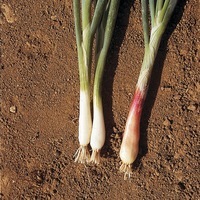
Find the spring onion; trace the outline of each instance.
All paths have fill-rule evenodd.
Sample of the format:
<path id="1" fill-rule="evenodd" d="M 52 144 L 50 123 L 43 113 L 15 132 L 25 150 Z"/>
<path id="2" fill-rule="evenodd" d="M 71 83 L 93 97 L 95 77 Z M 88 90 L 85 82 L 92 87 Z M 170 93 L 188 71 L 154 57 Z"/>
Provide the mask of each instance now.
<path id="1" fill-rule="evenodd" d="M 100 2 L 96 8 L 95 11 L 92 22 L 91 21 L 91 8 L 92 0 L 83 0 L 81 5 L 80 0 L 74 0 L 73 3 L 74 11 L 75 25 L 76 39 L 78 55 L 79 72 L 80 86 L 80 102 L 79 125 L 79 140 L 80 146 L 77 151 L 75 155 L 75 162 L 85 163 L 89 161 L 90 155 L 88 149 L 88 145 L 90 141 L 92 126 L 92 122 L 90 102 L 90 81 L 91 61 L 92 45 L 94 37 L 96 30 L 101 18 L 101 14 L 103 10 L 104 4 L 105 6 L 105 1 Z M 82 27 L 81 25 L 82 22 Z"/>
<path id="2" fill-rule="evenodd" d="M 100 160 L 100 151 L 104 144 L 105 140 L 105 127 L 102 102 L 101 88 L 104 68 L 105 68 L 106 58 L 110 44 L 114 28 L 118 10 L 120 0 L 109 0 L 111 1 L 107 1 L 107 5 L 100 24 L 97 31 L 97 39 L 96 44 L 97 42 L 96 53 L 96 69 L 94 82 L 93 101 L 93 117 L 94 117 L 91 137 L 90 144 L 92 148 L 92 153 L 90 161 L 96 163 L 94 164 L 99 164 Z M 97 2 L 102 1 L 100 0 Z"/>
<path id="3" fill-rule="evenodd" d="M 124 178 L 130 177 L 132 172 L 131 165 L 135 160 L 138 154 L 139 149 L 140 127 L 140 120 L 143 106 L 147 93 L 150 80 L 151 74 L 155 59 L 157 54 L 161 39 L 170 18 L 177 2 L 177 0 L 149 0 L 149 4 L 146 0 L 141 0 L 143 29 L 144 35 L 145 51 L 142 65 L 134 96 L 131 104 L 126 124 L 122 142 L 120 150 L 120 157 L 122 161 L 122 164 L 120 168 L 120 171 L 124 172 Z M 151 27 L 151 31 L 149 27 L 148 14 L 148 5 L 149 5 L 150 13 L 151 21 L 150 19 Z"/>
<path id="4" fill-rule="evenodd" d="M 101 95 L 101 86 L 103 71 L 105 65 L 106 57 L 111 39 L 115 21 L 116 20 L 117 10 L 119 4 L 119 0 L 97 0 L 95 5 L 93 17 L 91 14 L 92 0 L 73 0 L 74 13 L 75 21 L 75 27 L 77 48 L 78 54 L 79 73 L 80 85 L 80 98 L 79 129 L 79 142 L 80 146 L 75 154 L 75 162 L 84 163 L 90 161 L 90 155 L 88 149 L 88 145 L 90 142 L 93 150 L 91 161 L 99 164 L 99 151 L 103 145 L 105 140 L 105 127 L 104 123 L 102 102 Z M 95 34 L 99 34 L 98 35 L 96 43 L 97 47 L 96 56 L 96 68 L 94 86 L 94 110 L 94 114 L 93 127 L 92 125 L 92 121 L 90 103 L 90 80 L 92 57 L 92 51 L 94 40 Z"/>

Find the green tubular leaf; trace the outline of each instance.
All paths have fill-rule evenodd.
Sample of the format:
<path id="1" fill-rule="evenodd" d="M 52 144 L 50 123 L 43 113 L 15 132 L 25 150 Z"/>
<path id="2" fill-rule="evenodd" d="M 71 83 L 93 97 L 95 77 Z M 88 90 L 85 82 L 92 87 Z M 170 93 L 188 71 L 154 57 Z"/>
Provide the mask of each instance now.
<path id="1" fill-rule="evenodd" d="M 158 21 L 160 24 L 163 20 L 163 18 L 165 14 L 169 4 L 170 0 L 165 0 L 164 4 L 161 10 L 160 11 L 158 17 L 157 15 L 158 19 Z"/>
<path id="2" fill-rule="evenodd" d="M 81 5 L 80 0 L 74 0 L 73 3 L 74 12 L 75 24 L 76 39 L 78 54 L 79 71 L 80 83 L 80 90 L 89 90 L 90 81 L 90 77 L 91 55 L 91 46 L 90 27 L 90 18 L 91 0 L 83 0 Z M 82 31 L 81 28 L 81 22 L 82 21 Z M 82 15 L 80 13 L 82 10 Z M 81 6 L 82 4 L 82 8 L 81 10 Z M 81 16 L 82 16 L 82 20 L 81 20 Z"/>
<path id="3" fill-rule="evenodd" d="M 82 29 L 84 30 L 90 23 L 91 13 L 90 15 L 91 11 L 90 13 L 91 9 L 91 0 L 82 0 Z"/>
<path id="4" fill-rule="evenodd" d="M 147 6 L 147 2 L 146 0 L 142 0 L 141 2 L 142 8 L 142 18 L 143 28 L 144 38 L 145 48 L 148 48 L 149 40 L 149 31 L 148 16 Z"/>
<path id="5" fill-rule="evenodd" d="M 161 38 L 166 28 L 171 16 L 177 2 L 177 0 L 165 0 L 164 5 L 162 9 L 162 10 L 157 18 L 161 18 L 160 19 L 155 21 L 159 21 L 161 22 L 157 24 L 152 27 L 150 41 L 151 44 L 155 44 L 153 45 L 155 48 L 156 44 L 155 46 L 156 43 L 159 47 L 159 45 Z M 158 40 L 159 42 L 156 41 Z"/>
<path id="6" fill-rule="evenodd" d="M 161 25 L 160 25 L 156 27 L 154 27 L 151 31 L 150 41 L 148 47 L 149 48 L 145 48 L 145 52 L 141 70 L 139 76 L 137 84 L 137 86 L 142 92 L 146 93 L 148 89 L 149 82 L 151 77 L 151 74 L 155 60 L 159 47 L 159 46 L 163 32 Z"/>
<path id="7" fill-rule="evenodd" d="M 93 37 L 96 31 L 97 27 L 98 27 L 101 20 L 108 0 L 98 0 L 95 8 L 94 14 L 91 25 L 91 37 Z"/>
<path id="8" fill-rule="evenodd" d="M 85 69 L 83 56 L 82 41 L 81 25 L 80 14 L 80 0 L 74 0 L 73 3 L 74 13 L 75 25 L 76 39 L 78 55 L 79 74 L 80 80 L 80 89 L 83 90 L 87 90 L 87 88 L 89 88 L 88 74 L 87 69 Z"/>
<path id="9" fill-rule="evenodd" d="M 103 47 L 107 54 L 107 50 L 108 51 L 111 40 L 113 33 L 113 32 L 115 25 L 116 20 L 119 6 L 120 0 L 110 0 L 110 4 L 109 11 L 106 24 L 105 33 L 104 42 Z"/>
<path id="10" fill-rule="evenodd" d="M 91 56 L 92 48 L 92 43 L 93 39 L 91 36 L 90 27 L 91 9 L 91 5 L 92 1 L 90 0 L 82 0 L 82 31 L 83 29 L 82 36 L 82 44 L 81 44 L 83 56 L 81 67 L 84 68 L 80 71 L 85 74 L 82 77 L 89 79 L 87 80 L 86 81 L 90 83 L 91 63 L 92 55 Z M 83 81 L 85 80 L 80 80 Z"/>
<path id="11" fill-rule="evenodd" d="M 162 9 L 163 5 L 163 1 L 165 0 L 157 0 L 156 5 L 156 15 L 160 14 L 158 12 Z"/>
<path id="12" fill-rule="evenodd" d="M 117 16 L 120 0 L 110 0 L 109 10 L 108 14 L 107 19 L 104 36 L 103 44 L 97 61 L 97 65 L 95 74 L 94 87 L 94 102 L 97 106 L 100 105 L 101 105 L 101 87 L 103 75 L 104 68 L 105 66 L 107 53 L 109 48 L 115 25 L 115 23 Z M 104 23 L 104 20 L 101 21 Z"/>
<path id="13" fill-rule="evenodd" d="M 155 17 L 159 19 L 156 19 L 156 21 L 160 23 L 158 23 L 153 26 L 152 27 L 150 41 L 151 45 L 155 47 L 153 48 L 158 48 L 160 42 L 162 35 L 164 32 L 174 9 L 178 0 L 165 0 L 163 7 L 158 16 Z M 159 42 L 157 42 L 158 40 Z"/>
<path id="14" fill-rule="evenodd" d="M 145 53 L 142 66 L 137 85 L 141 90 L 146 91 L 147 91 L 148 86 L 151 75 L 151 73 L 153 66 L 159 47 L 162 36 L 166 28 L 168 22 L 174 9 L 177 2 L 177 0 L 165 0 L 164 4 L 161 3 L 163 2 L 163 1 L 158 4 L 158 0 L 156 6 L 158 7 L 157 9 L 161 7 L 161 4 L 163 5 L 162 10 L 158 12 L 155 16 L 155 21 L 152 25 L 152 26 L 149 43 L 148 44 L 148 48 L 145 48 Z M 146 26 L 147 20 L 148 20 L 146 16 L 143 16 L 142 21 L 143 19 L 143 28 L 145 33 L 145 28 L 144 23 Z M 147 2 L 144 0 L 142 0 L 142 8 L 144 11 L 144 6 Z M 152 4 L 151 6 L 153 7 L 153 1 Z M 159 19 L 164 18 L 161 20 Z M 150 15 L 153 16 L 153 15 L 154 14 Z M 153 9 L 152 12 L 153 14 Z"/>
<path id="15" fill-rule="evenodd" d="M 153 69 L 153 65 L 156 57 L 156 54 L 155 49 L 151 48 L 148 48 L 145 52 L 145 53 L 142 65 L 139 76 L 137 84 L 137 88 L 139 88 L 141 92 L 145 94 L 147 92 L 150 79 L 152 70 Z"/>
<path id="16" fill-rule="evenodd" d="M 170 2 L 168 6 L 167 7 L 163 20 L 163 25 L 166 29 L 166 27 L 170 19 L 173 12 L 178 1 L 179 0 L 170 0 Z"/>
<path id="17" fill-rule="evenodd" d="M 155 13 L 155 0 L 149 0 L 150 13 L 151 17 L 151 25 L 153 26 L 154 25 Z"/>
<path id="18" fill-rule="evenodd" d="M 91 34 L 90 33 L 90 21 L 91 15 L 90 17 L 91 13 L 90 15 L 91 7 L 91 0 L 82 0 L 82 26 L 83 34 L 82 32 L 83 42 L 84 49 L 89 55 L 88 51 L 90 51 Z"/>
<path id="19" fill-rule="evenodd" d="M 74 12 L 75 26 L 76 38 L 77 46 L 79 46 L 80 47 L 82 42 L 81 37 L 81 29 L 80 14 L 80 1 L 78 0 L 74 0 L 73 3 Z"/>
<path id="20" fill-rule="evenodd" d="M 100 106 L 101 106 L 102 99 L 101 96 L 101 87 L 103 86 L 101 86 L 103 74 L 104 68 L 106 61 L 105 59 L 106 55 L 105 51 L 101 51 L 101 53 L 99 55 L 96 69 L 95 74 L 94 87 L 93 100 L 95 105 Z"/>
<path id="21" fill-rule="evenodd" d="M 79 68 L 79 72 L 80 86 L 80 90 L 84 91 L 88 91 L 90 87 L 90 80 L 88 71 L 88 67 L 85 64 L 84 60 L 83 51 L 81 47 L 80 48 L 78 51 L 81 53 L 78 54 Z"/>
<path id="22" fill-rule="evenodd" d="M 162 25 L 163 24 L 158 24 L 158 25 L 153 27 L 151 31 L 150 44 L 149 43 L 150 48 L 154 48 L 157 52 L 158 47 L 159 49 L 159 43 L 160 45 L 161 38 L 163 34 L 165 29 L 164 28 Z"/>
<path id="23" fill-rule="evenodd" d="M 164 3 L 164 4 L 161 10 L 158 15 L 157 17 L 156 15 L 157 20 L 155 20 L 159 23 L 162 23 L 163 28 L 165 29 L 171 16 L 172 12 L 173 12 L 177 2 L 177 0 L 165 0 Z"/>
<path id="24" fill-rule="evenodd" d="M 85 65 L 88 69 L 90 72 L 91 58 L 91 52 L 92 44 L 92 40 L 90 32 L 90 29 L 89 24 L 83 31 L 82 38 L 83 36 L 82 48 L 84 60 Z"/>
<path id="25" fill-rule="evenodd" d="M 98 58 L 101 51 L 103 47 L 104 41 L 105 29 L 108 16 L 110 1 L 108 1 L 106 7 L 104 11 L 104 13 L 102 17 L 101 22 L 98 28 L 97 29 L 96 45 L 96 49 L 95 56 L 96 63 L 97 65 Z"/>
<path id="26" fill-rule="evenodd" d="M 91 5 L 91 0 L 82 0 L 82 26 L 83 34 L 82 32 L 83 42 L 83 49 L 84 47 L 83 51 L 86 51 L 88 55 L 89 54 L 88 50 L 89 52 L 91 48 L 90 42 L 91 43 L 90 25 L 90 19 L 91 15 L 90 17 Z"/>

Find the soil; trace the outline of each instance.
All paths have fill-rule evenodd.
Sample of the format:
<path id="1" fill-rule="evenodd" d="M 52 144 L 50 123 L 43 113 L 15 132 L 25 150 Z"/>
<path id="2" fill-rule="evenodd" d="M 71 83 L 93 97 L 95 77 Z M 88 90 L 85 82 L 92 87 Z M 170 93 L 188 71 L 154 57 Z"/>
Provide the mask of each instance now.
<path id="1" fill-rule="evenodd" d="M 0 199 L 5 200 L 29 200 L 51 199 L 55 200 L 92 199 L 124 200 L 137 199 L 174 199 L 178 200 L 189 199 L 198 200 L 199 196 L 200 169 L 199 164 L 199 125 L 200 121 L 199 108 L 200 87 L 199 50 L 199 4 L 198 0 L 179 1 L 162 40 L 155 63 L 151 82 L 141 121 L 141 135 L 139 155 L 133 166 L 133 174 L 130 180 L 125 181 L 119 170 L 120 165 L 119 150 L 130 103 L 132 98 L 142 62 L 144 51 L 143 35 L 142 31 L 140 1 L 128 0 L 121 0 L 116 26 L 107 61 L 103 85 L 103 99 L 107 137 L 101 154 L 102 158 L 100 166 L 76 164 L 73 156 L 78 147 L 79 83 L 78 68 L 72 2 L 65 0 L 19 0 L 0 0 L 1 8 L 0 16 L 1 38 L 1 142 L 0 148 L 1 154 L 1 188 Z"/>

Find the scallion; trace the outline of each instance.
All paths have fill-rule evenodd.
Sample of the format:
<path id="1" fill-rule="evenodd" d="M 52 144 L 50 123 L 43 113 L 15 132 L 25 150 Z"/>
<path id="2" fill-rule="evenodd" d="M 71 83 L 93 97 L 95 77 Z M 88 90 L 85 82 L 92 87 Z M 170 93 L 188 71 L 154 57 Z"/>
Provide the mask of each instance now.
<path id="1" fill-rule="evenodd" d="M 80 84 L 80 94 L 79 129 L 79 140 L 80 146 L 77 151 L 75 155 L 75 161 L 77 162 L 84 163 L 89 161 L 90 155 L 88 149 L 88 145 L 90 141 L 92 126 L 92 122 L 90 102 L 90 82 L 91 60 L 92 46 L 95 33 L 98 25 L 100 21 L 105 4 L 105 0 L 100 2 L 96 8 L 95 11 L 92 22 L 91 21 L 91 8 L 92 0 L 82 0 L 82 4 L 79 0 L 73 0 L 75 24 L 76 39 L 78 55 L 79 72 Z"/>
<path id="2" fill-rule="evenodd" d="M 95 1 L 94 13 L 92 17 L 91 15 L 92 0 L 73 0 L 75 23 L 76 39 L 78 55 L 79 72 L 80 84 L 80 96 L 79 131 L 79 140 L 80 146 L 77 151 L 75 155 L 75 161 L 82 163 L 88 162 L 90 158 L 88 147 L 90 141 L 93 151 L 91 159 L 92 162 L 99 163 L 99 152 L 103 145 L 105 141 L 105 127 L 104 122 L 102 101 L 101 92 L 101 85 L 106 58 L 111 39 L 118 10 L 119 0 L 99 0 Z M 98 36 L 96 42 L 97 47 L 96 56 L 96 71 L 95 73 L 93 101 L 94 112 L 93 127 L 92 125 L 92 121 L 90 103 L 90 78 L 92 55 L 92 50 L 94 41 L 94 37 L 97 32 Z"/>
<path id="3" fill-rule="evenodd" d="M 173 11 L 178 0 L 149 0 L 149 2 L 145 0 L 141 0 L 143 29 L 144 35 L 145 51 L 142 65 L 134 96 L 131 104 L 128 116 L 126 123 L 125 130 L 120 150 L 120 157 L 122 161 L 122 164 L 119 170 L 125 173 L 124 178 L 130 177 L 132 172 L 131 165 L 135 160 L 138 154 L 139 149 L 140 127 L 140 120 L 144 102 L 146 97 L 150 80 L 152 70 L 154 63 L 159 47 L 161 39 Z M 148 15 L 148 5 L 149 5 L 151 20 L 151 31 L 149 27 Z"/>
<path id="4" fill-rule="evenodd" d="M 103 109 L 102 101 L 101 88 L 103 76 L 103 72 L 105 67 L 106 59 L 111 40 L 113 33 L 114 28 L 118 10 L 120 0 L 112 0 L 108 1 L 100 24 L 97 32 L 97 36 L 96 61 L 96 69 L 94 82 L 93 101 L 93 118 L 94 116 L 93 123 L 92 132 L 90 144 L 91 144 L 92 150 L 91 160 L 89 161 L 99 164 L 100 160 L 100 151 L 104 144 L 105 140 L 105 127 Z"/>

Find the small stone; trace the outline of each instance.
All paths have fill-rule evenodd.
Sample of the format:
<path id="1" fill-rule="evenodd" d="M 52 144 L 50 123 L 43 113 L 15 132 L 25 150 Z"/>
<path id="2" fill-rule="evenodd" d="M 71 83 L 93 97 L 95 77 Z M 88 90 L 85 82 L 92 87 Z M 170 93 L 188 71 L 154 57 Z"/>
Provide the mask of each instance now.
<path id="1" fill-rule="evenodd" d="M 169 92 L 173 89 L 170 87 L 166 87 L 165 90 L 167 92 Z"/>
<path id="2" fill-rule="evenodd" d="M 169 86 L 162 86 L 161 89 L 161 91 L 169 92 L 173 89 Z"/>
<path id="3" fill-rule="evenodd" d="M 154 128 L 150 128 L 150 131 L 153 132 L 154 132 Z"/>
<path id="4" fill-rule="evenodd" d="M 192 104 L 187 107 L 187 109 L 191 111 L 195 111 L 197 109 L 196 105 Z"/>
<path id="5" fill-rule="evenodd" d="M 196 83 L 196 88 L 197 92 L 200 92 L 200 83 Z"/>
<path id="6" fill-rule="evenodd" d="M 181 156 L 180 155 L 177 151 L 174 155 L 174 158 L 177 159 Z"/>
<path id="7" fill-rule="evenodd" d="M 113 131 L 114 133 L 118 133 L 119 132 L 117 128 L 115 127 L 113 127 Z"/>
<path id="8" fill-rule="evenodd" d="M 168 136 L 171 140 L 172 139 L 172 135 L 170 134 L 168 134 Z"/>
<path id="9" fill-rule="evenodd" d="M 175 95 L 174 98 L 176 100 L 180 100 L 181 96 L 182 95 Z"/>
<path id="10" fill-rule="evenodd" d="M 56 150 L 55 154 L 58 158 L 62 153 L 60 150 Z"/>
<path id="11" fill-rule="evenodd" d="M 187 55 L 188 51 L 187 49 L 181 49 L 180 51 L 180 55 L 184 55 L 183 56 Z"/>
<path id="12" fill-rule="evenodd" d="M 15 106 L 11 106 L 10 109 L 11 114 L 12 113 L 16 113 L 17 111 L 17 107 Z"/>
<path id="13" fill-rule="evenodd" d="M 155 171 L 155 175 L 158 176 L 161 174 L 156 170 Z"/>
<path id="14" fill-rule="evenodd" d="M 165 120 L 163 123 L 164 126 L 169 127 L 171 124 L 170 120 L 166 119 Z"/>
<path id="15" fill-rule="evenodd" d="M 13 10 L 10 6 L 6 4 L 2 4 L 1 7 L 1 11 L 5 17 L 6 21 L 9 23 L 14 23 L 17 19 Z"/>
<path id="16" fill-rule="evenodd" d="M 120 136 L 117 132 L 115 135 L 116 140 L 117 139 L 121 138 L 120 137 Z"/>
<path id="17" fill-rule="evenodd" d="M 57 19 L 57 17 L 58 16 L 55 15 L 51 16 L 51 19 L 54 21 L 58 20 Z"/>

